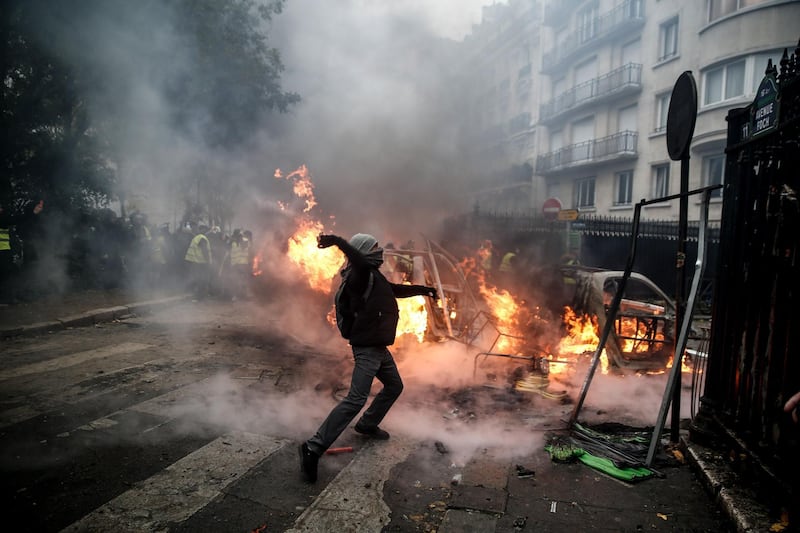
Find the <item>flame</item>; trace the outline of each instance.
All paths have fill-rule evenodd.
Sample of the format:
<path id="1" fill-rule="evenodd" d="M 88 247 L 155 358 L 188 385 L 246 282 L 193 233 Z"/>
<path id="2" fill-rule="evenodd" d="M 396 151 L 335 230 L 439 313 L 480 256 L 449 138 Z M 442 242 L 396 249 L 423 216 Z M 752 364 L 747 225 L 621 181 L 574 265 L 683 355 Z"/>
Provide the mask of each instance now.
<path id="1" fill-rule="evenodd" d="M 300 216 L 296 217 L 296 230 L 288 240 L 286 257 L 301 270 L 310 287 L 316 291 L 330 295 L 334 282 L 346 258 L 336 246 L 320 250 L 317 245 L 317 236 L 325 231 L 323 224 L 311 217 L 310 212 L 317 204 L 313 192 L 314 186 L 307 166 L 303 165 L 285 176 L 279 168 L 273 173 L 276 179 L 293 180 L 293 192 L 295 196 L 305 200 L 305 207 Z M 409 334 L 416 338 L 419 343 L 423 342 L 428 323 L 424 297 L 417 296 L 409 298 L 398 299 L 400 317 L 397 329 L 397 336 Z M 326 317 L 329 323 L 336 326 L 335 310 L 332 306 Z M 263 262 L 260 253 L 256 258 L 254 270 Z M 288 210 L 288 204 L 279 202 L 279 207 L 283 210 Z M 262 270 L 258 268 L 259 275 Z"/>
<path id="2" fill-rule="evenodd" d="M 298 223 L 298 228 L 288 241 L 287 257 L 302 270 L 310 287 L 318 292 L 330 293 L 332 280 L 336 276 L 344 261 L 344 256 L 338 248 L 332 247 L 323 249 L 317 248 L 317 236 L 325 230 L 320 222 L 302 218 Z"/>
<path id="3" fill-rule="evenodd" d="M 619 335 L 621 343 L 620 349 L 626 353 L 646 353 L 649 351 L 656 351 L 662 347 L 665 339 L 663 332 L 659 331 L 653 333 L 644 322 L 635 319 L 630 317 L 621 317 L 618 319 L 619 327 Z"/>
<path id="4" fill-rule="evenodd" d="M 317 204 L 313 192 L 314 186 L 306 165 L 301 165 L 299 168 L 285 176 L 280 169 L 276 169 L 274 175 L 275 179 L 282 179 L 293 180 L 293 190 L 295 195 L 299 198 L 305 199 L 306 206 L 303 210 L 304 214 L 310 212 Z"/>
<path id="5" fill-rule="evenodd" d="M 578 316 L 571 307 L 565 306 L 562 320 L 566 328 L 566 334 L 559 342 L 557 350 L 560 353 L 566 353 L 576 355 L 595 351 L 599 343 L 598 328 L 597 317 L 584 315 Z"/>
<path id="6" fill-rule="evenodd" d="M 398 299 L 398 304 L 400 317 L 396 331 L 398 336 L 409 334 L 414 336 L 420 344 L 423 342 L 428 323 L 427 311 L 425 305 L 425 297 L 421 296 L 416 296 L 412 297 Z"/>

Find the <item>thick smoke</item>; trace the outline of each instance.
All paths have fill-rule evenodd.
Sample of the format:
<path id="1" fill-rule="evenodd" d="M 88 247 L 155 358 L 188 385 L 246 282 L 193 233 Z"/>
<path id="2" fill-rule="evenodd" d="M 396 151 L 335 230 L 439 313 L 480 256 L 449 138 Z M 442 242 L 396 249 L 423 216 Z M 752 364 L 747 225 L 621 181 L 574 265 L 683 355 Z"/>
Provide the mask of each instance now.
<path id="1" fill-rule="evenodd" d="M 308 437 L 334 403 L 329 388 L 314 390 L 316 384 L 338 379 L 346 385 L 349 375 L 347 347 L 321 319 L 331 302 L 293 290 L 303 284 L 299 273 L 280 263 L 296 211 L 282 212 L 277 203 L 291 198 L 286 183 L 272 178 L 276 167 L 288 172 L 307 164 L 315 183 L 320 217 L 329 229 L 346 237 L 355 232 L 372 232 L 383 242 L 417 239 L 420 232 L 434 237 L 443 219 L 470 209 L 462 185 L 475 169 L 458 143 L 463 91 L 452 74 L 464 62 L 451 38 L 461 38 L 469 24 L 480 21 L 463 0 L 441 1 L 344 0 L 337 2 L 290 0 L 284 12 L 273 19 L 269 43 L 280 49 L 286 69 L 282 82 L 285 90 L 296 92 L 304 99 L 287 115 L 274 117 L 248 146 L 223 152 L 203 144 L 202 129 L 215 127 L 205 115 L 192 116 L 193 131 L 178 132 L 169 127 L 168 82 L 177 70 L 190 80 L 193 50 L 173 40 L 175 19 L 169 9 L 147 12 L 154 17 L 144 21 L 132 1 L 130 17 L 100 12 L 82 19 L 79 27 L 41 13 L 42 39 L 79 69 L 86 67 L 101 74 L 88 99 L 94 121 L 112 119 L 121 126 L 114 133 L 121 165 L 118 169 L 121 191 L 156 224 L 170 223 L 173 229 L 182 217 L 182 198 L 208 181 L 233 199 L 236 211 L 232 226 L 252 228 L 260 249 L 267 250 L 271 277 L 279 285 L 268 300 L 248 304 L 260 325 L 321 349 L 343 354 L 340 367 L 309 370 L 299 391 L 289 394 L 276 390 L 251 397 L 232 395 L 246 383 L 224 376 L 204 384 L 201 401 L 176 406 L 175 416 L 193 415 L 202 421 L 272 432 L 297 438 Z M 484 447 L 501 448 L 510 455 L 530 452 L 541 445 L 541 429 L 503 416 L 473 378 L 473 353 L 457 342 L 397 353 L 408 388 L 386 422 L 386 428 L 445 443 L 462 459 Z M 652 423 L 660 396 L 634 379 L 597 378 L 586 410 L 603 411 L 642 406 L 642 423 Z M 476 386 L 474 419 L 463 419 L 466 409 L 457 410 L 446 393 Z M 538 399 L 532 410 L 568 413 L 571 407 Z M 583 374 L 556 384 L 576 397 Z"/>

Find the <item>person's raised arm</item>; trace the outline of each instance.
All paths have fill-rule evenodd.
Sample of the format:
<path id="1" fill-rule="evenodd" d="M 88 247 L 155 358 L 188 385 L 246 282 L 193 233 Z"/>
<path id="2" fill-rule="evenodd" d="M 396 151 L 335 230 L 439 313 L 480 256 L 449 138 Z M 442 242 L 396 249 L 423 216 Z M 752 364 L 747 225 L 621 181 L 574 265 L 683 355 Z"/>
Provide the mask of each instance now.
<path id="1" fill-rule="evenodd" d="M 327 234 L 320 234 L 317 238 L 318 248 L 327 248 L 335 245 L 344 253 L 354 270 L 363 270 L 369 266 L 364 255 L 343 238 L 337 235 Z"/>

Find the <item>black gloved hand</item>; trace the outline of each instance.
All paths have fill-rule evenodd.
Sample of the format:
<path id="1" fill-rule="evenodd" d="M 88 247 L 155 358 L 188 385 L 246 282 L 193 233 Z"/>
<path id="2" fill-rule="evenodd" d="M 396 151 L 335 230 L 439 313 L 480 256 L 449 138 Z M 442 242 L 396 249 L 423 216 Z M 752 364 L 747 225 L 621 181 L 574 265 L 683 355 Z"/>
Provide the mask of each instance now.
<path id="1" fill-rule="evenodd" d="M 426 287 L 427 292 L 426 296 L 428 296 L 434 299 L 435 300 L 439 298 L 438 292 L 436 288 L 430 287 Z"/>
<path id="2" fill-rule="evenodd" d="M 339 241 L 339 237 L 335 235 L 320 234 L 317 238 L 318 248 L 327 248 L 334 245 Z"/>

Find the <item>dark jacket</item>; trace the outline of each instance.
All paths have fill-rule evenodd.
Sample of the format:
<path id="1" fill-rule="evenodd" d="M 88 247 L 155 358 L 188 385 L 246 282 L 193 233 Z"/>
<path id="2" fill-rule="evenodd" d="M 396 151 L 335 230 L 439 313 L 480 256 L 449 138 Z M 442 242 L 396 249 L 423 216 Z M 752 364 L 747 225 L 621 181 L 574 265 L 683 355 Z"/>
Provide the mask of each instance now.
<path id="1" fill-rule="evenodd" d="M 343 238 L 339 238 L 336 243 L 348 259 L 350 268 L 347 277 L 347 284 L 344 289 L 351 302 L 355 302 L 358 308 L 349 339 L 352 346 L 388 346 L 394 344 L 399 315 L 396 299 L 420 295 L 432 295 L 433 288 L 420 285 L 404 285 L 389 282 L 378 269 L 371 265 L 362 254 Z M 370 284 L 370 272 L 374 273 Z"/>

